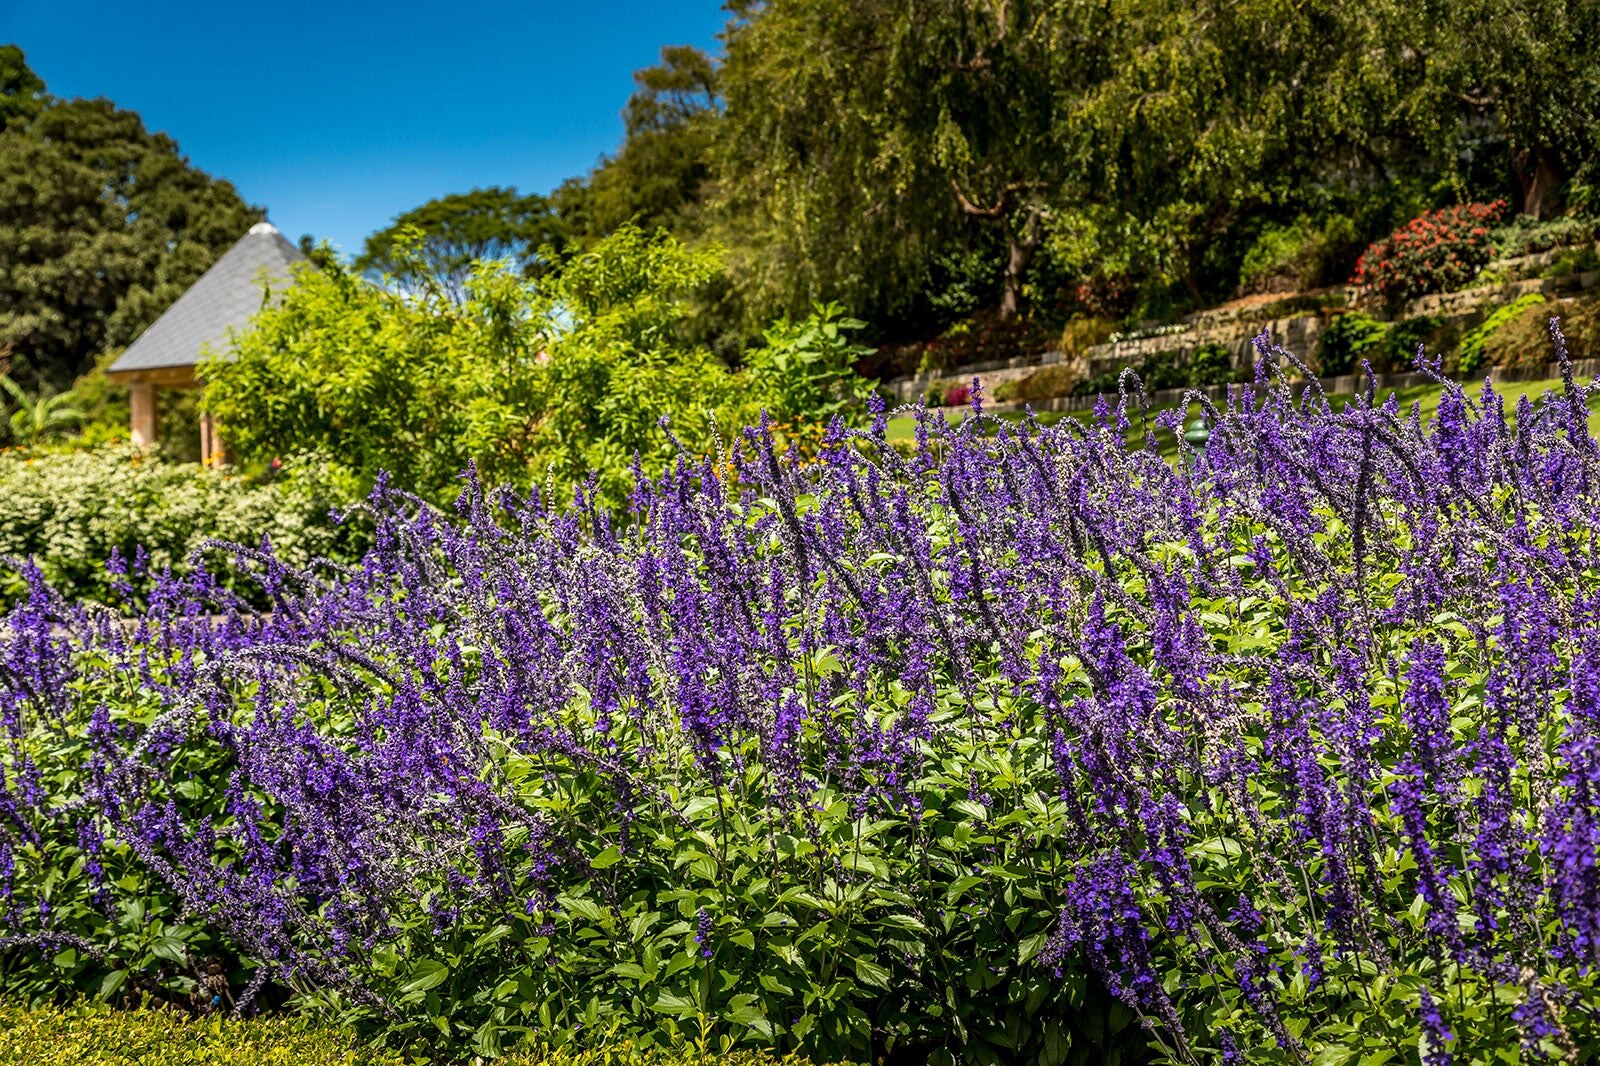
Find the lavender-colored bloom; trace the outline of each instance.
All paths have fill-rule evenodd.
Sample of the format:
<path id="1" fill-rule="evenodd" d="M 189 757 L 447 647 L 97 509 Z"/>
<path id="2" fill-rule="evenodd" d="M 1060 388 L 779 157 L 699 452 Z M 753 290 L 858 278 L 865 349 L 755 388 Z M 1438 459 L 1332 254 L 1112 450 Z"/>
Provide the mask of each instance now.
<path id="1" fill-rule="evenodd" d="M 1155 421 L 1131 391 L 1098 402 L 1096 424 L 995 424 L 976 389 L 964 422 L 921 410 L 910 455 L 890 447 L 881 409 L 865 433 L 830 423 L 815 463 L 779 450 L 765 425 L 736 436 L 716 461 L 685 454 L 653 478 L 644 459 L 626 511 L 608 515 L 585 485 L 567 502 L 486 490 L 469 470 L 454 508 L 436 510 L 381 480 L 367 504 L 373 548 L 355 568 L 299 573 L 245 548 L 271 612 L 231 597 L 204 566 L 172 579 L 141 554 L 109 561 L 112 574 L 153 574 L 147 607 L 131 624 L 65 602 L 25 563 L 0 639 L 0 894 L 17 935 L 57 935 L 44 920 L 94 910 L 109 941 L 128 871 L 262 973 L 393 1010 L 394 977 L 365 961 L 382 952 L 427 956 L 431 934 L 468 943 L 500 925 L 554 958 L 540 993 L 554 999 L 631 956 L 633 940 L 600 936 L 594 908 L 650 923 L 692 899 L 695 950 L 714 956 L 717 922 L 743 922 L 731 884 L 794 891 L 771 930 L 816 925 L 816 900 L 849 900 L 853 958 L 880 939 L 896 1002 L 917 1003 L 940 967 L 1016 965 L 1010 930 L 1053 926 L 1044 962 L 1089 973 L 1184 1055 L 1221 989 L 1247 1016 L 1216 1041 L 1230 1062 L 1250 1039 L 1294 1049 L 1290 1012 L 1346 1010 L 1348 970 L 1433 982 L 1404 1035 L 1438 1064 L 1476 1032 L 1435 975 L 1458 966 L 1463 989 L 1499 986 L 1497 1023 L 1511 1023 L 1506 988 L 1520 986 L 1516 1020 L 1534 1040 L 1560 1039 L 1561 1005 L 1592 996 L 1600 925 L 1600 619 L 1594 454 L 1573 418 L 1589 387 L 1520 404 L 1514 423 L 1495 399 L 1448 387 L 1434 419 L 1366 393 L 1345 406 L 1281 380 L 1294 358 L 1261 339 L 1257 381 L 1220 404 L 1193 396 L 1213 432 L 1204 464 L 1174 464 L 1123 443 L 1125 430 Z M 53 854 L 81 857 L 78 912 L 41 887 Z M 772 1017 L 804 1015 L 799 994 Z"/>

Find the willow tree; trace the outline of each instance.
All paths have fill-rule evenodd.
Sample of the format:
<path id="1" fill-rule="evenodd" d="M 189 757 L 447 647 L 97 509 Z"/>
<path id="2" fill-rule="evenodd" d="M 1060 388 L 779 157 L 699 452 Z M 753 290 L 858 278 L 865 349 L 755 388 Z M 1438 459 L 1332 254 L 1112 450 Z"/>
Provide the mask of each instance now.
<path id="1" fill-rule="evenodd" d="M 735 264 L 760 311 L 796 311 L 811 299 L 837 298 L 871 313 L 896 312 L 915 295 L 934 255 L 971 239 L 973 226 L 994 231 L 1000 264 L 1002 314 L 1021 310 L 1026 273 L 1039 246 L 1050 205 L 1085 179 L 1056 111 L 1062 96 L 1109 72 L 1108 38 L 1089 25 L 1092 5 L 1013 0 L 776 0 L 736 7 L 721 79 L 727 107 L 718 131 L 716 166 L 722 211 L 734 233 Z"/>

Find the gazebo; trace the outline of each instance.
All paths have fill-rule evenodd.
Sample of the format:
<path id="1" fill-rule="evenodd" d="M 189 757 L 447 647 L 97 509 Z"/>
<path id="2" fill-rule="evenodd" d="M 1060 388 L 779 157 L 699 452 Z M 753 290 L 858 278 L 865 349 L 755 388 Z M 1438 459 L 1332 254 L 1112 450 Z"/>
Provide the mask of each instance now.
<path id="1" fill-rule="evenodd" d="M 230 330 L 243 330 L 275 290 L 280 293 L 293 278 L 293 265 L 306 257 L 265 219 L 255 224 L 107 368 L 110 380 L 130 386 L 131 438 L 140 447 L 158 443 L 157 389 L 197 389 L 195 367 L 207 350 L 226 354 Z M 203 414 L 200 423 L 202 460 L 208 463 L 221 461 L 226 453 L 214 420 Z"/>

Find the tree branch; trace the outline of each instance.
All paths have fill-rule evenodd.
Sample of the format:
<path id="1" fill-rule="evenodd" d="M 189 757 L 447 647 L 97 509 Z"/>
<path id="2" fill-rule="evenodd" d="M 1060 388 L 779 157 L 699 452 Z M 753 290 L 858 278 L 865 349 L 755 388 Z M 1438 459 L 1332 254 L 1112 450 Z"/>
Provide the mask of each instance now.
<path id="1" fill-rule="evenodd" d="M 1005 185 L 991 207 L 980 206 L 964 193 L 956 179 L 950 179 L 950 185 L 960 207 L 964 213 L 976 217 L 994 219 L 1003 217 L 1011 208 L 1015 194 L 1033 186 L 1036 182 L 1013 182 Z"/>

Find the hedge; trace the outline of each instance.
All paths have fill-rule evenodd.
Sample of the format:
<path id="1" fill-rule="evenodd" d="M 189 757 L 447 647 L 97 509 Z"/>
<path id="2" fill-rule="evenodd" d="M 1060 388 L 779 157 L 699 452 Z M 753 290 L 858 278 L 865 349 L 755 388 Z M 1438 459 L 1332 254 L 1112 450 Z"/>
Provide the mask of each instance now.
<path id="1" fill-rule="evenodd" d="M 334 1027 L 311 1027 L 287 1016 L 237 1020 L 221 1016 L 195 1017 L 164 1009 L 113 1010 L 101 1005 L 32 1008 L 0 1000 L 0 1066 L 228 1066 L 400 1066 L 407 1061 L 396 1052 L 359 1046 L 352 1032 Z M 713 1066 L 783 1066 L 801 1061 L 745 1051 L 688 1048 L 677 1052 L 643 1050 L 624 1043 L 581 1051 L 523 1050 L 498 1060 L 508 1066 Z"/>

